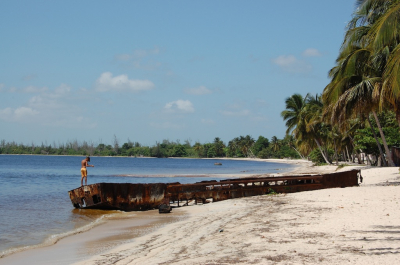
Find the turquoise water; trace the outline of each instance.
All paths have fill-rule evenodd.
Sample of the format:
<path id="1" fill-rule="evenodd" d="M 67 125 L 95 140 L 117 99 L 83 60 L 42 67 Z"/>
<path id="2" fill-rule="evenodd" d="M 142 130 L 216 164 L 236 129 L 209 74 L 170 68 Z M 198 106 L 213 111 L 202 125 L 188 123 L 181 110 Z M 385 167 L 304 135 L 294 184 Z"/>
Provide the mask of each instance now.
<path id="1" fill-rule="evenodd" d="M 116 211 L 78 210 L 73 208 L 67 192 L 80 186 L 80 161 L 85 157 L 60 156 L 0 155 L 0 256 L 32 246 L 42 244 L 52 244 L 58 239 L 76 232 L 81 229 L 88 229 L 108 216 L 120 214 Z M 204 180 L 216 179 L 215 176 L 201 177 L 192 176 L 223 174 L 227 178 L 239 174 L 256 174 L 280 172 L 290 170 L 294 166 L 285 164 L 267 162 L 249 161 L 201 159 L 160 159 L 108 157 L 92 157 L 90 164 L 96 165 L 94 168 L 88 168 L 88 184 L 102 182 L 125 183 L 150 183 L 171 182 L 192 183 Z M 214 166 L 215 162 L 221 162 L 223 166 Z"/>

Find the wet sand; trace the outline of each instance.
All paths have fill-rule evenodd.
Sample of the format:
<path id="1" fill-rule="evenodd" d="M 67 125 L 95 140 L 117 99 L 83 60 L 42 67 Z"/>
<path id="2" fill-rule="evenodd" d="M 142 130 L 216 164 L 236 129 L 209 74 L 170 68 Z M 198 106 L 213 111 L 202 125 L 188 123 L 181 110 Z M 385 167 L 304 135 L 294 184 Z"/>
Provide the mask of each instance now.
<path id="1" fill-rule="evenodd" d="M 180 220 L 182 217 L 180 213 L 168 214 L 163 215 L 158 213 L 158 210 L 129 213 L 127 214 L 117 215 L 107 220 L 103 223 L 85 232 L 79 233 L 59 240 L 56 244 L 45 247 L 39 247 L 27 250 L 4 257 L 0 259 L 0 265 L 13 264 L 38 264 L 58 264 L 56 265 L 71 264 L 83 260 L 102 253 L 123 244 L 129 243 L 136 238 L 144 235 L 171 223 Z"/>

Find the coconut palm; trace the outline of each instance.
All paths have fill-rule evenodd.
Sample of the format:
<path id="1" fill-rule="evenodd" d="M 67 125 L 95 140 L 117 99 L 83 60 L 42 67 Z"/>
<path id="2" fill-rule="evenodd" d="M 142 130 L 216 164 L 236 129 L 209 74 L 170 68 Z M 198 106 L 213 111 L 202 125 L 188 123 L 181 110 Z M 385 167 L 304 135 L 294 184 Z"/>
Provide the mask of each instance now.
<path id="1" fill-rule="evenodd" d="M 225 145 L 222 140 L 218 137 L 217 136 L 214 140 L 214 144 L 213 142 L 215 148 L 216 156 L 219 157 L 223 156 Z"/>
<path id="2" fill-rule="evenodd" d="M 287 141 L 287 146 L 288 144 L 289 148 L 293 148 L 302 159 L 304 159 L 304 156 L 297 150 L 295 145 L 296 145 L 294 136 L 290 134 L 291 135 L 287 134 L 285 138 Z"/>
<path id="3" fill-rule="evenodd" d="M 388 103 L 395 112 L 397 121 L 400 125 L 400 35 L 400 0 L 360 0 L 356 2 L 356 10 L 353 15 L 353 18 L 349 24 L 348 34 L 346 34 L 345 45 L 348 48 L 355 44 L 361 44 L 372 52 L 372 61 L 379 66 L 381 82 L 375 86 L 374 96 L 379 98 L 379 105 L 382 110 Z M 364 31 L 364 34 L 359 35 L 351 33 Z"/>
<path id="4" fill-rule="evenodd" d="M 383 74 L 391 49 L 387 46 L 377 45 L 376 38 L 376 23 L 381 23 L 382 15 L 388 12 L 388 8 L 394 1 L 381 1 L 365 0 L 357 2 L 358 8 L 354 14 L 341 49 L 341 52 L 337 60 L 337 66 L 330 71 L 331 82 L 324 90 L 323 97 L 326 107 L 325 112 L 325 116 L 330 116 L 330 122 L 333 124 L 343 124 L 346 119 L 353 118 L 361 115 L 368 118 L 369 112 L 373 114 L 379 129 L 389 164 L 394 166 L 386 140 L 378 120 L 376 113 L 378 106 L 383 107 L 384 90 L 383 86 L 384 82 Z M 375 139 L 381 152 L 379 140 Z"/>
<path id="5" fill-rule="evenodd" d="M 271 139 L 271 147 L 274 152 L 276 152 L 280 150 L 281 144 L 279 140 L 276 136 L 273 136 Z"/>
<path id="6" fill-rule="evenodd" d="M 246 137 L 240 136 L 238 143 L 239 148 L 240 150 L 246 157 L 249 156 L 249 151 L 251 147 L 252 147 L 255 142 L 254 138 L 248 135 L 244 136 Z"/>
<path id="7" fill-rule="evenodd" d="M 199 157 L 202 157 L 202 154 L 201 156 L 203 149 L 204 149 L 202 144 L 200 142 L 196 142 L 193 147 L 194 149 L 197 153 Z"/>
<path id="8" fill-rule="evenodd" d="M 330 125 L 322 121 L 322 117 L 323 109 L 323 104 L 322 99 L 320 95 L 316 95 L 315 97 L 308 95 L 305 106 L 304 111 L 304 119 L 306 123 L 306 131 L 312 138 L 316 144 L 322 155 L 326 163 L 331 164 L 328 153 L 327 149 L 328 137 L 328 133 L 330 130 Z"/>
<path id="9" fill-rule="evenodd" d="M 309 95 L 307 94 L 304 98 L 302 95 L 298 94 L 293 94 L 293 95 L 285 99 L 286 108 L 285 110 L 281 112 L 281 115 L 284 120 L 286 120 L 286 126 L 287 128 L 286 133 L 289 134 L 294 131 L 294 134 L 296 134 L 297 130 L 295 129 L 300 130 L 300 125 L 302 121 L 302 112 L 306 104 L 306 100 Z"/>
<path id="10" fill-rule="evenodd" d="M 326 125 L 322 124 L 321 116 L 322 110 L 322 102 L 318 96 L 315 98 L 308 94 L 304 98 L 299 94 L 295 94 L 285 100 L 286 106 L 286 110 L 282 111 L 281 115 L 286 122 L 287 129 L 287 133 L 291 133 L 295 137 L 297 146 L 299 147 L 299 151 L 306 154 L 312 151 L 313 148 L 318 147 L 322 155 L 327 163 L 330 163 L 327 151 L 323 147 L 324 134 Z"/>

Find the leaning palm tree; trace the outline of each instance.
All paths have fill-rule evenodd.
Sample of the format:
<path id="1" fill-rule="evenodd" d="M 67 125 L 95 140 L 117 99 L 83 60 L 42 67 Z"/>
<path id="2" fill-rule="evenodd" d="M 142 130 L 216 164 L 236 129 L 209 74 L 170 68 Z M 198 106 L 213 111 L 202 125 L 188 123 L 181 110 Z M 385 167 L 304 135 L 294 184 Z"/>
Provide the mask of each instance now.
<path id="1" fill-rule="evenodd" d="M 286 106 L 286 110 L 282 111 L 281 115 L 286 122 L 287 129 L 286 133 L 290 133 L 296 138 L 296 143 L 301 153 L 308 154 L 314 148 L 318 147 L 319 150 L 327 163 L 330 163 L 326 150 L 322 147 L 323 137 L 322 130 L 319 130 L 320 122 L 319 116 L 321 112 L 318 109 L 322 107 L 322 103 L 315 101 L 313 97 L 308 94 L 304 97 L 299 94 L 295 94 L 285 100 Z"/>
<path id="2" fill-rule="evenodd" d="M 374 62 L 379 64 L 379 69 L 381 72 L 382 81 L 374 87 L 374 96 L 379 99 L 379 105 L 382 110 L 388 103 L 395 112 L 397 121 L 400 125 L 400 35 L 400 0 L 358 0 L 356 3 L 356 10 L 351 21 L 348 26 L 349 28 L 346 41 L 348 48 L 355 44 L 361 44 L 373 52 L 372 57 Z M 359 36 L 350 33 L 361 31 L 365 32 Z"/>
<path id="3" fill-rule="evenodd" d="M 333 68 L 330 72 L 331 81 L 324 90 L 323 97 L 326 107 L 325 112 L 325 116 L 330 116 L 330 123 L 337 124 L 341 127 L 345 120 L 361 115 L 367 118 L 371 112 L 376 121 L 383 143 L 388 161 L 391 166 L 394 166 L 387 143 L 376 114 L 379 101 L 382 101 L 382 97 L 383 71 L 390 52 L 388 47 L 380 47 L 380 49 L 376 49 L 374 39 L 371 35 L 374 30 L 374 24 L 378 22 L 387 8 L 383 4 L 384 1 L 378 1 L 367 0 L 363 1 L 358 1 L 359 6 L 351 22 L 339 55 L 337 61 L 337 66 Z M 379 141 L 375 138 L 382 157 L 382 152 Z M 382 109 L 382 102 L 380 106 Z"/>
<path id="4" fill-rule="evenodd" d="M 298 151 L 300 150 L 297 150 L 295 145 L 296 145 L 294 136 L 292 135 L 287 134 L 285 138 L 286 138 L 287 142 L 287 146 L 288 144 L 289 148 L 293 148 L 297 153 L 300 157 L 300 158 L 304 159 L 304 156 Z"/>
<path id="5" fill-rule="evenodd" d="M 323 108 L 324 107 L 321 96 L 317 94 L 315 97 L 308 95 L 306 105 L 304 110 L 305 116 L 304 114 L 304 119 L 306 123 L 306 130 L 308 134 L 312 136 L 326 163 L 331 164 L 327 148 L 327 144 L 329 139 L 328 137 L 328 133 L 332 127 L 330 125 L 324 122 L 322 118 Z"/>
<path id="6" fill-rule="evenodd" d="M 290 97 L 286 98 L 285 102 L 286 106 L 285 110 L 281 112 L 281 115 L 284 120 L 286 120 L 286 126 L 287 128 L 286 133 L 289 134 L 294 131 L 294 134 L 300 129 L 299 126 L 301 123 L 303 118 L 302 117 L 302 112 L 306 104 L 306 100 L 308 96 L 308 93 L 304 98 L 302 95 L 298 94 L 294 94 Z"/>

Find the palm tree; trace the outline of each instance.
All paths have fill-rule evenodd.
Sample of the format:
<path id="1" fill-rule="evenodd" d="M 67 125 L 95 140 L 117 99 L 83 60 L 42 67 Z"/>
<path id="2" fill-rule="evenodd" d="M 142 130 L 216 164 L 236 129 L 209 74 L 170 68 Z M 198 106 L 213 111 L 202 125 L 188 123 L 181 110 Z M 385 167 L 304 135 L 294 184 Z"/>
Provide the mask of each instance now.
<path id="1" fill-rule="evenodd" d="M 197 153 L 199 157 L 203 157 L 202 156 L 201 154 L 203 150 L 203 145 L 201 143 L 197 142 L 196 142 L 193 147 L 194 149 Z"/>
<path id="2" fill-rule="evenodd" d="M 217 158 L 218 157 L 219 157 L 223 156 L 225 146 L 223 142 L 219 137 L 216 137 L 214 140 L 214 145 Z"/>
<path id="3" fill-rule="evenodd" d="M 236 157 L 238 152 L 239 139 L 240 138 L 236 137 L 235 138 L 228 142 L 228 151 L 230 156 L 235 157 Z"/>
<path id="4" fill-rule="evenodd" d="M 306 123 L 306 130 L 308 135 L 312 137 L 321 153 L 326 163 L 331 164 L 331 163 L 327 149 L 328 137 L 328 133 L 332 127 L 328 124 L 323 122 L 322 117 L 323 107 L 324 107 L 321 96 L 317 94 L 315 97 L 308 95 L 306 102 L 306 105 L 304 110 L 305 116 L 304 114 L 304 119 Z"/>
<path id="5" fill-rule="evenodd" d="M 372 59 L 378 65 L 382 79 L 380 84 L 376 85 L 374 91 L 374 96 L 379 98 L 379 105 L 382 110 L 388 103 L 396 114 L 396 120 L 400 126 L 400 40 L 400 1 L 396 0 L 357 0 L 356 10 L 349 26 L 349 30 L 355 30 L 363 27 L 367 33 L 362 37 L 364 45 L 373 52 Z M 348 39 L 349 46 L 358 38 Z"/>
<path id="6" fill-rule="evenodd" d="M 286 120 L 286 125 L 287 129 L 285 133 L 290 134 L 292 131 L 295 135 L 299 129 L 300 131 L 300 126 L 302 122 L 303 117 L 302 116 L 302 112 L 306 104 L 306 100 L 308 96 L 308 94 L 303 99 L 303 96 L 299 94 L 294 94 L 290 97 L 286 98 L 285 102 L 286 106 L 285 110 L 281 112 L 281 115 L 284 120 Z"/>
<path id="7" fill-rule="evenodd" d="M 293 135 L 291 135 L 287 134 L 285 138 L 286 138 L 287 142 L 287 146 L 288 144 L 289 148 L 293 148 L 303 160 L 304 158 L 304 156 L 296 149 L 295 144 L 295 139 Z"/>
<path id="8" fill-rule="evenodd" d="M 377 45 L 376 39 L 376 23 L 380 23 L 384 13 L 387 13 L 388 8 L 394 1 L 361 0 L 357 2 L 358 8 L 354 14 L 348 30 L 337 61 L 337 66 L 333 68 L 330 72 L 331 81 L 324 90 L 323 96 L 324 102 L 327 106 L 325 110 L 325 116 L 330 116 L 330 123 L 337 124 L 341 127 L 345 120 L 356 116 L 360 116 L 368 117 L 369 113 L 372 113 L 376 121 L 383 143 L 388 161 L 391 166 L 394 166 L 386 140 L 375 111 L 380 107 L 383 108 L 382 99 L 384 89 L 382 89 L 384 81 L 383 74 L 390 50 L 388 46 Z M 380 144 L 376 137 L 377 144 L 381 152 Z"/>
<path id="9" fill-rule="evenodd" d="M 271 146 L 273 151 L 276 152 L 280 150 L 281 145 L 279 139 L 275 136 L 274 135 L 271 139 Z"/>
<path id="10" fill-rule="evenodd" d="M 322 102 L 318 96 L 314 98 L 308 94 L 303 98 L 300 94 L 295 94 L 285 100 L 286 106 L 286 110 L 282 111 L 281 115 L 286 122 L 287 129 L 286 133 L 292 133 L 296 140 L 296 143 L 300 150 L 300 152 L 307 153 L 311 152 L 313 148 L 318 147 L 326 163 L 330 163 L 328 153 L 325 148 L 322 147 L 324 138 L 324 131 L 326 131 L 326 125 L 323 124 L 321 119 L 322 107 Z"/>
<path id="11" fill-rule="evenodd" d="M 251 147 L 252 147 L 255 142 L 255 141 L 251 136 L 247 135 L 245 137 L 241 136 L 240 137 L 238 140 L 238 145 L 241 152 L 247 157 L 249 156 L 249 151 Z"/>

